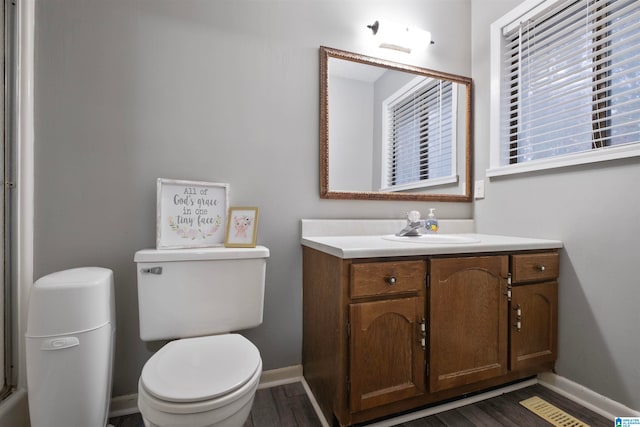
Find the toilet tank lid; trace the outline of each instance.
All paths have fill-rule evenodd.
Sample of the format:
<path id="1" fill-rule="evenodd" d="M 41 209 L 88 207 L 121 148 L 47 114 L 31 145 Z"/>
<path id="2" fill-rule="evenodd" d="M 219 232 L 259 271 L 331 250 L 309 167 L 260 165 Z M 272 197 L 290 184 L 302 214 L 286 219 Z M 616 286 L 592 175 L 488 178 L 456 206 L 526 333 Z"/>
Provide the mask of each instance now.
<path id="1" fill-rule="evenodd" d="M 178 249 L 147 249 L 136 251 L 134 258 L 134 262 L 162 262 L 183 261 L 206 260 L 242 259 L 265 258 L 269 258 L 269 249 L 263 246 L 257 246 L 253 248 L 234 248 L 218 247 L 200 248 Z"/>

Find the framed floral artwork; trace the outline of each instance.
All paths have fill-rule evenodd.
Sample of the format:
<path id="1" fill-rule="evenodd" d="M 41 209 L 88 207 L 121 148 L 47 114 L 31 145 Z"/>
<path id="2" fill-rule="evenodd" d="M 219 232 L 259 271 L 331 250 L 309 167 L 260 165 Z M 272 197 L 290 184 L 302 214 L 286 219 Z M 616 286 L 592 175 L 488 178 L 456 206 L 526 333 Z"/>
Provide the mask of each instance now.
<path id="1" fill-rule="evenodd" d="M 157 183 L 157 193 L 156 246 L 159 249 L 222 246 L 224 239 L 226 216 L 228 205 L 228 184 L 158 178 Z"/>
<path id="2" fill-rule="evenodd" d="M 224 243 L 225 247 L 255 247 L 257 240 L 258 216 L 259 209 L 256 207 L 230 207 L 228 215 L 226 235 Z"/>

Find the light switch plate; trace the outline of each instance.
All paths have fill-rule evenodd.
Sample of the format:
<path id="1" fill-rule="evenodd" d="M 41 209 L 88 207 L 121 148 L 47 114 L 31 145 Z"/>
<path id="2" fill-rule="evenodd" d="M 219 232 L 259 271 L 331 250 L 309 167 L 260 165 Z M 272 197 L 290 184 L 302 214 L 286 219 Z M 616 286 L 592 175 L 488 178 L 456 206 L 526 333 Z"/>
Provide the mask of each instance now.
<path id="1" fill-rule="evenodd" d="M 474 192 L 474 198 L 477 199 L 483 199 L 485 196 L 485 184 L 484 180 L 477 180 L 475 181 Z"/>

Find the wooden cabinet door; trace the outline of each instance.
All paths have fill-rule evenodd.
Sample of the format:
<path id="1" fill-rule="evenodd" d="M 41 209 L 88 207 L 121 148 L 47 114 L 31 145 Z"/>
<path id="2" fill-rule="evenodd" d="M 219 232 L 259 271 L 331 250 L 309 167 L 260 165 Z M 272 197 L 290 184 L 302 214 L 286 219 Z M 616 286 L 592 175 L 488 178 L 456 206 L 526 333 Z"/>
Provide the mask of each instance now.
<path id="1" fill-rule="evenodd" d="M 487 256 L 438 259 L 431 260 L 429 291 L 429 317 L 428 328 L 430 332 L 429 361 L 429 384 L 431 392 L 457 387 L 505 374 L 507 370 L 508 332 L 508 302 L 507 298 L 508 256 Z"/>
<path id="2" fill-rule="evenodd" d="M 350 322 L 351 326 L 350 351 L 350 411 L 356 412 L 404 399 L 420 395 L 425 393 L 425 352 L 421 343 L 421 322 L 424 318 L 424 297 L 416 297 L 392 299 L 368 302 L 350 304 Z"/>
<path id="3" fill-rule="evenodd" d="M 557 307 L 558 301 L 557 290 L 558 284 L 554 281 L 537 284 L 514 286 L 512 290 L 510 340 L 511 338 L 510 369 L 515 370 L 524 369 L 544 363 L 555 361 L 557 354 Z"/>

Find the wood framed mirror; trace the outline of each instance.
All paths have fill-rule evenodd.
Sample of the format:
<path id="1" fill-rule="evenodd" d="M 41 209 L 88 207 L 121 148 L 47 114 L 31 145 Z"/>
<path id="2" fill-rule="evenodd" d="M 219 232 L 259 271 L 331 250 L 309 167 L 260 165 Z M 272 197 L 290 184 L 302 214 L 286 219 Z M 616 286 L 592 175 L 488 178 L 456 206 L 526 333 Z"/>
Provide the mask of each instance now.
<path id="1" fill-rule="evenodd" d="M 322 46 L 320 52 L 320 198 L 333 199 L 439 201 L 448 202 L 470 202 L 472 198 L 472 82 L 470 78 L 366 56 Z"/>

